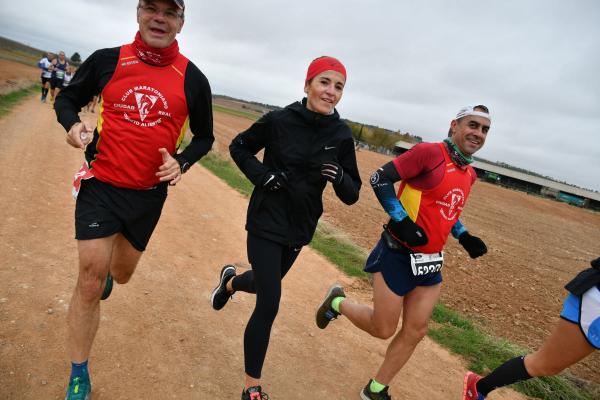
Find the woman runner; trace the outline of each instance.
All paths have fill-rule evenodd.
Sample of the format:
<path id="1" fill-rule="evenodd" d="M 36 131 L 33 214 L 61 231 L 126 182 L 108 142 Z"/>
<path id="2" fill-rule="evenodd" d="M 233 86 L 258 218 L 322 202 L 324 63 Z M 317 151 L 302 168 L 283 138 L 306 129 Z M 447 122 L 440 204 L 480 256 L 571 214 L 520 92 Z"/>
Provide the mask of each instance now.
<path id="1" fill-rule="evenodd" d="M 245 386 L 241 396 L 242 400 L 269 399 L 260 386 L 261 373 L 269 342 L 271 327 L 278 312 L 281 293 L 281 281 L 296 260 L 302 247 L 310 242 L 323 210 L 322 194 L 327 182 L 331 182 L 336 195 L 346 204 L 351 205 L 358 200 L 361 183 L 357 167 L 353 140 L 350 129 L 341 119 L 335 107 L 341 98 L 346 81 L 346 68 L 335 58 L 324 56 L 316 59 L 309 65 L 304 88 L 306 96 L 302 101 L 293 103 L 281 110 L 270 112 L 233 140 L 230 146 L 231 156 L 241 170 L 255 186 L 247 212 L 247 252 L 252 269 L 236 276 L 235 267 L 229 264 L 222 268 L 218 285 L 211 295 L 211 304 L 216 311 L 223 308 L 233 293 L 239 291 L 256 294 L 256 305 L 244 332 Z M 264 155 L 262 163 L 254 156 L 263 148 Z"/>

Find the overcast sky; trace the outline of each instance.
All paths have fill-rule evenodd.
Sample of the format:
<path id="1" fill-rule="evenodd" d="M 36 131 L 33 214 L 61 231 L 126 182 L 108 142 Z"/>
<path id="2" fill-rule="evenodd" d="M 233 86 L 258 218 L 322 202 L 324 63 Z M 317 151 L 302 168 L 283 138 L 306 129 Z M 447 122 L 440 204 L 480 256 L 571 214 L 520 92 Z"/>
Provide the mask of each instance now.
<path id="1" fill-rule="evenodd" d="M 283 106 L 301 98 L 307 65 L 315 57 L 326 54 L 340 58 L 349 72 L 343 98 L 337 107 L 342 117 L 420 136 L 426 141 L 437 141 L 444 138 L 451 120 L 461 105 L 481 103 L 490 107 L 493 120 L 486 144 L 477 156 L 493 161 L 501 161 L 591 189 L 600 190 L 600 0 L 541 0 L 419 1 L 309 0 L 291 2 L 270 0 L 235 1 L 227 0 L 187 0 L 186 23 L 178 38 L 181 50 L 208 76 L 214 93 Z M 131 42 L 137 29 L 135 14 L 136 1 L 114 0 L 31 0 L 23 2 L 0 0 L 0 34 L 35 47 L 53 51 L 64 50 L 69 57 L 75 50 L 85 58 L 95 49 Z"/>

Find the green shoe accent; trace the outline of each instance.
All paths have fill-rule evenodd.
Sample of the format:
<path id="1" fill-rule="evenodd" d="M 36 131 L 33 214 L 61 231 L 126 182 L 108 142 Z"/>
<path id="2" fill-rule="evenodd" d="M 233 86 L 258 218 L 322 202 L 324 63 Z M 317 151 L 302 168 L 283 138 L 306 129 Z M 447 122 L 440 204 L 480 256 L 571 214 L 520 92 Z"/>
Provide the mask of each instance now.
<path id="1" fill-rule="evenodd" d="M 315 319 L 317 326 L 321 329 L 325 329 L 329 323 L 331 321 L 337 318 L 341 314 L 332 308 L 332 303 L 333 299 L 340 297 L 345 297 L 343 289 L 340 285 L 334 283 L 329 289 L 323 301 L 319 306 L 317 310 L 315 315 Z"/>
<path id="2" fill-rule="evenodd" d="M 101 298 L 101 300 L 106 300 L 110 295 L 112 291 L 113 285 L 113 279 L 111 274 L 109 273 L 107 276 L 104 290 L 103 291 Z"/>
<path id="3" fill-rule="evenodd" d="M 386 385 L 384 385 L 378 382 L 374 379 L 372 379 L 370 383 L 370 391 L 374 393 L 379 393 L 383 391 L 386 387 Z"/>
<path id="4" fill-rule="evenodd" d="M 89 379 L 85 379 L 80 377 L 74 377 L 69 384 L 65 400 L 89 400 L 92 387 Z"/>
<path id="5" fill-rule="evenodd" d="M 331 305 L 332 307 L 336 312 L 341 314 L 340 310 L 340 306 L 341 302 L 345 300 L 347 298 L 339 296 L 341 297 L 335 297 L 332 301 Z"/>

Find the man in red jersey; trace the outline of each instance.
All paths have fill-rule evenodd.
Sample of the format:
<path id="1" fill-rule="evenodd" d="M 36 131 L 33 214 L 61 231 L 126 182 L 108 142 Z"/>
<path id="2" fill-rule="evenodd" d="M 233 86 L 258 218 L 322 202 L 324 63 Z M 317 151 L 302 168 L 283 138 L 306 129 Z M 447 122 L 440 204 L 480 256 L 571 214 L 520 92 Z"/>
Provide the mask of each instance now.
<path id="1" fill-rule="evenodd" d="M 470 234 L 458 219 L 477 175 L 469 164 L 473 161 L 471 156 L 483 146 L 492 120 L 486 106 L 479 105 L 462 108 L 450 125 L 450 136 L 440 143 L 421 143 L 383 166 L 372 175 L 370 181 L 379 201 L 390 217 L 380 240 L 367 259 L 365 271 L 373 274 L 374 304 L 370 307 L 347 300 L 341 286 L 333 284 L 316 313 L 316 324 L 323 329 L 340 314 L 346 316 L 354 325 L 375 337 L 387 339 L 396 334 L 388 347 L 385 358 L 376 375 L 369 381 L 360 394 L 363 400 L 391 400 L 388 390 L 391 381 L 409 359 L 417 345 L 426 334 L 429 320 L 440 295 L 443 263 L 443 249 L 450 232 L 474 259 L 488 252 L 482 240 Z M 396 181 L 402 181 L 397 195 L 393 192 Z M 400 331 L 396 332 L 401 314 L 402 324 Z"/>
<path id="2" fill-rule="evenodd" d="M 186 170 L 209 151 L 214 140 L 212 128 L 211 90 L 207 79 L 197 67 L 180 53 L 175 37 L 184 26 L 184 0 L 140 0 L 137 7 L 138 32 L 133 42 L 119 47 L 97 50 L 83 63 L 69 86 L 59 93 L 55 106 L 57 117 L 67 132 L 67 144 L 85 151 L 85 163 L 76 175 L 73 193 L 77 195 L 75 223 L 79 257 L 79 275 L 68 312 L 68 350 L 72 368 L 66 400 L 88 399 L 92 391 L 87 362 L 99 321 L 99 300 L 109 297 L 113 279 L 122 285 L 130 279 L 160 217 L 168 186 L 177 184 Z M 78 112 L 98 93 L 100 94 L 100 112 L 96 129 L 79 120 Z M 191 143 L 181 152 L 176 154 L 189 125 L 193 136 Z"/>

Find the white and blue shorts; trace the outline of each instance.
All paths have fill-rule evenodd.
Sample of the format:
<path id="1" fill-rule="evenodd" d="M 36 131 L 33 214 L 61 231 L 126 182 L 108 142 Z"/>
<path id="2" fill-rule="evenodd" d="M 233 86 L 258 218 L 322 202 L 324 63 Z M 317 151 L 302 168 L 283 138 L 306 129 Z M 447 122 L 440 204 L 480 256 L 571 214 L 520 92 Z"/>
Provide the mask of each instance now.
<path id="1" fill-rule="evenodd" d="M 600 288 L 595 286 L 585 292 L 581 297 L 569 293 L 564 302 L 562 311 L 560 317 L 579 326 L 584 336 L 591 345 L 597 349 L 600 349 Z"/>

